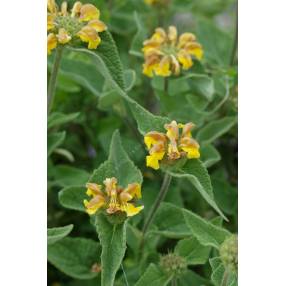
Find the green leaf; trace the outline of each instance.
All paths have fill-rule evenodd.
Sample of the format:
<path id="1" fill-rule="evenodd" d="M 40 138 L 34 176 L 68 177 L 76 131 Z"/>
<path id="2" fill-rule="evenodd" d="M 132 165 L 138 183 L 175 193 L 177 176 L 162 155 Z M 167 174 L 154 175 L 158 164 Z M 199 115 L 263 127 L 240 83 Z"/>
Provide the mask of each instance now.
<path id="1" fill-rule="evenodd" d="M 60 74 L 64 75 L 88 90 L 95 96 L 100 96 L 104 80 L 102 76 L 94 65 L 89 63 L 86 61 L 74 59 L 64 57 L 61 61 L 60 70 Z"/>
<path id="2" fill-rule="evenodd" d="M 72 163 L 73 162 L 75 161 L 73 154 L 68 150 L 63 148 L 57 148 L 54 150 L 54 154 L 55 153 L 62 156 L 68 160 L 68 161 Z"/>
<path id="3" fill-rule="evenodd" d="M 115 131 L 112 137 L 109 152 L 109 158 L 95 170 L 91 176 L 88 181 L 93 182 L 101 185 L 106 178 L 115 177 L 118 179 L 118 184 L 124 188 L 127 187 L 128 184 L 137 182 L 137 183 L 141 184 L 143 180 L 142 175 L 140 171 L 129 158 L 127 154 L 122 145 L 119 132 Z M 88 198 L 86 194 L 85 195 L 86 190 L 83 183 L 83 185 L 67 187 L 59 192 L 59 200 L 62 205 L 67 208 L 80 211 L 85 211 L 83 204 L 83 200 Z M 86 183 L 85 174 L 79 174 L 84 176 L 79 178 Z M 65 184 L 69 181 L 64 181 Z"/>
<path id="4" fill-rule="evenodd" d="M 224 66 L 228 66 L 230 59 L 232 50 L 233 42 L 232 38 L 227 34 L 215 26 L 213 22 L 204 19 L 200 19 L 197 22 L 197 29 L 196 34 L 198 38 L 198 42 L 203 45 L 204 53 L 204 59 L 213 64 Z"/>
<path id="5" fill-rule="evenodd" d="M 53 134 L 48 134 L 47 143 L 47 150 L 48 158 L 56 148 L 62 144 L 65 138 L 66 133 L 64 132 L 66 131 L 61 131 L 63 132 L 51 133 Z"/>
<path id="6" fill-rule="evenodd" d="M 100 259 L 100 244 L 90 239 L 80 238 L 74 238 L 66 237 L 51 245 L 48 245 L 48 261 L 61 271 L 67 275 L 77 279 L 91 279 L 98 275 L 98 273 L 92 271 L 92 267 L 95 263 L 99 263 Z"/>
<path id="7" fill-rule="evenodd" d="M 147 286 L 145 285 L 152 286 L 164 286 L 168 285 L 168 284 L 172 278 L 172 276 L 169 276 L 162 271 L 159 267 L 152 263 L 151 263 L 146 270 L 139 280 L 137 282 L 135 285 L 136 286 Z"/>
<path id="8" fill-rule="evenodd" d="M 54 112 L 48 116 L 48 128 L 50 128 L 64 124 L 74 120 L 74 119 L 78 117 L 80 113 L 78 111 L 77 113 L 65 114 L 58 112 Z"/>
<path id="9" fill-rule="evenodd" d="M 136 73 L 135 71 L 131 69 L 126 69 L 128 70 L 124 70 L 124 80 L 126 88 L 126 91 L 130 91 L 133 87 L 136 81 Z"/>
<path id="10" fill-rule="evenodd" d="M 228 286 L 237 286 L 238 284 L 237 279 L 237 275 L 234 273 L 230 272 L 230 270 L 227 270 L 229 272 L 225 273 L 225 271 L 226 271 L 224 266 L 222 262 L 219 257 L 216 257 L 209 260 L 212 270 L 211 281 L 213 282 L 215 286 L 221 286 L 225 275 L 227 275 L 228 279 L 226 284 L 223 285 Z"/>
<path id="11" fill-rule="evenodd" d="M 49 228 L 47 230 L 47 241 L 48 245 L 52 244 L 60 240 L 66 236 L 71 232 L 73 228 L 73 224 L 68 225 L 63 227 L 59 227 Z"/>
<path id="12" fill-rule="evenodd" d="M 71 187 L 67 187 L 61 190 L 58 195 L 59 197 L 59 201 L 61 205 L 69 209 L 85 212 L 85 207 L 84 209 L 83 200 L 87 198 L 86 193 L 85 195 L 86 190 L 85 186 L 73 186 Z"/>
<path id="13" fill-rule="evenodd" d="M 125 87 L 123 78 L 123 74 L 119 56 L 115 45 L 113 40 L 109 34 L 101 38 L 105 40 L 106 52 L 103 47 L 103 43 L 98 47 L 101 47 L 100 52 L 93 52 L 89 50 L 85 49 L 81 49 L 73 48 L 73 50 L 87 54 L 91 56 L 94 62 L 94 64 L 98 69 L 99 72 L 108 80 L 111 87 L 115 89 L 118 93 L 129 105 L 133 115 L 138 125 L 138 128 L 142 135 L 148 132 L 153 130 L 160 131 L 164 131 L 164 124 L 171 121 L 167 118 L 154 115 L 145 109 L 139 104 L 127 95 L 125 91 Z M 119 66 L 117 71 L 115 67 Z"/>
<path id="14" fill-rule="evenodd" d="M 196 138 L 200 144 L 209 144 L 211 143 L 221 136 L 229 131 L 237 122 L 237 117 L 232 117 L 228 116 L 230 117 L 224 117 L 224 118 L 213 121 L 210 122 L 199 130 L 196 136 Z"/>
<path id="15" fill-rule="evenodd" d="M 181 286 L 201 286 L 212 285 L 208 280 L 202 277 L 195 272 L 189 269 L 188 268 L 187 272 L 181 275 L 178 280 L 178 285 Z"/>
<path id="16" fill-rule="evenodd" d="M 144 25 L 137 12 L 135 10 L 134 13 L 134 20 L 136 24 L 137 30 L 137 31 L 132 41 L 131 46 L 129 53 L 132 55 L 142 58 L 143 58 L 142 47 L 142 45 L 143 41 L 147 39 L 147 31 Z"/>
<path id="17" fill-rule="evenodd" d="M 188 179 L 195 187 L 199 192 L 202 196 L 208 203 L 211 207 L 212 206 L 226 221 L 227 219 L 218 207 L 214 199 L 213 191 L 209 174 L 201 161 L 196 159 L 191 159 L 186 162 L 181 168 L 177 169 L 170 167 L 164 170 L 168 173 L 175 177 Z"/>
<path id="18" fill-rule="evenodd" d="M 208 260 L 210 254 L 211 248 L 212 247 L 201 245 L 198 240 L 194 237 L 190 237 L 192 238 L 187 238 L 179 241 L 176 246 L 175 249 L 175 253 L 176 253 L 181 256 L 186 258 L 189 265 L 198 265 L 205 264 Z"/>
<path id="19" fill-rule="evenodd" d="M 215 225 L 214 225 L 210 222 L 207 221 L 190 211 L 182 208 L 182 212 L 186 223 L 192 233 L 193 236 L 197 238 L 197 239 L 202 245 L 206 246 L 210 246 L 214 247 L 218 249 L 227 237 L 231 235 L 232 234 L 223 228 Z"/>
<path id="20" fill-rule="evenodd" d="M 107 219 L 106 215 L 102 214 L 98 214 L 96 218 L 95 224 L 99 238 L 102 247 L 101 262 L 101 267 L 102 271 L 101 274 L 101 285 L 108 286 L 113 286 L 116 274 L 124 257 L 125 252 L 126 248 L 126 226 L 127 220 L 123 223 L 119 224 L 111 224 Z"/>
<path id="21" fill-rule="evenodd" d="M 100 34 L 101 39 L 101 43 L 98 47 L 93 53 L 91 50 L 91 53 L 97 54 L 103 61 L 109 72 L 111 77 L 122 90 L 125 90 L 125 85 L 123 73 L 123 68 L 116 45 L 110 33 L 111 32 L 105 31 Z M 99 66 L 98 69 L 100 68 Z"/>
<path id="22" fill-rule="evenodd" d="M 109 152 L 109 157 L 107 161 L 102 164 L 99 168 L 95 170 L 91 177 L 89 181 L 94 182 L 100 184 L 108 177 L 117 177 L 119 185 L 126 188 L 128 184 L 136 182 L 141 184 L 143 180 L 142 175 L 140 171 L 129 158 L 127 154 L 122 145 L 119 132 L 115 131 L 112 137 Z"/>
<path id="23" fill-rule="evenodd" d="M 155 216 L 153 224 L 157 227 L 152 229 L 148 232 L 162 235 L 166 237 L 176 239 L 189 237 L 192 233 L 189 228 L 186 224 L 183 213 L 181 212 L 181 208 L 169 203 L 161 203 L 160 207 Z"/>
<path id="24" fill-rule="evenodd" d="M 211 167 L 212 166 L 221 160 L 221 158 L 220 154 L 217 150 L 213 145 L 209 144 L 210 145 L 205 145 L 200 148 L 201 158 L 202 162 L 203 160 L 203 165 L 207 168 Z"/>
<path id="25" fill-rule="evenodd" d="M 55 182 L 54 183 L 62 187 L 74 186 L 79 185 L 85 185 L 85 184 L 88 180 L 90 176 L 89 173 L 84 170 L 69 166 L 65 165 L 57 165 L 56 167 L 55 165 L 54 178 Z"/>
<path id="26" fill-rule="evenodd" d="M 213 79 L 206 75 L 202 74 L 190 74 L 188 81 L 190 88 L 190 92 L 194 94 L 200 95 L 204 97 L 209 101 L 211 101 L 213 99 L 215 91 L 214 83 Z"/>

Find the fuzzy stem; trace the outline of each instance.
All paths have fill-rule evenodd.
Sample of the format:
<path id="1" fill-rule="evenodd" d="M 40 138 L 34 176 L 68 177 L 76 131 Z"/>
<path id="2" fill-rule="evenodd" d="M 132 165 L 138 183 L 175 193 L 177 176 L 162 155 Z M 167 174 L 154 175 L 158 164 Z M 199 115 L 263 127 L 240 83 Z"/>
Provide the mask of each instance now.
<path id="1" fill-rule="evenodd" d="M 143 231 L 143 238 L 144 240 L 144 236 L 152 222 L 155 215 L 161 203 L 164 199 L 168 191 L 169 186 L 172 178 L 170 174 L 166 173 L 165 174 L 161 188 L 156 200 L 151 209 L 148 216 L 143 228 L 142 233 Z"/>
<path id="2" fill-rule="evenodd" d="M 236 13 L 235 22 L 236 20 L 235 25 L 235 33 L 233 47 L 230 61 L 230 65 L 234 65 L 236 60 L 237 49 L 238 41 L 238 6 L 236 2 Z"/>
<path id="3" fill-rule="evenodd" d="M 55 94 L 57 79 L 57 77 L 61 60 L 62 56 L 63 48 L 63 46 L 58 46 L 55 52 L 55 57 L 53 66 L 50 77 L 48 87 L 48 114 L 51 110 L 53 105 Z"/>
<path id="4" fill-rule="evenodd" d="M 168 90 L 169 82 L 168 77 L 165 77 L 164 80 L 164 91 L 165 95 L 168 95 Z"/>
<path id="5" fill-rule="evenodd" d="M 225 270 L 221 284 L 221 286 L 227 286 L 229 276 L 229 272 L 228 269 L 225 269 Z"/>

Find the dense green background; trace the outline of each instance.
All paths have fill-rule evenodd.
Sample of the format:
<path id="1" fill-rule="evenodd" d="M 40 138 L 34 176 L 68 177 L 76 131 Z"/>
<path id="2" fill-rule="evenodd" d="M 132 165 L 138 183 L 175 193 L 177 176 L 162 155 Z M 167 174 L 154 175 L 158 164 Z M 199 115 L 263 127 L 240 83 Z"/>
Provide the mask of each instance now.
<path id="1" fill-rule="evenodd" d="M 237 64 L 235 48 L 236 44 L 235 37 L 236 26 L 235 3 L 231 0 L 171 1 L 166 11 L 147 6 L 143 1 L 90 1 L 86 2 L 95 4 L 101 11 L 101 18 L 107 25 L 116 43 L 123 66 L 124 78 L 115 78 L 124 88 L 130 97 L 156 115 L 166 116 L 179 122 L 193 121 L 197 126 L 193 134 L 200 144 L 202 159 L 210 174 L 215 201 L 228 220 L 223 222 L 224 228 L 233 233 L 237 232 Z M 154 200 L 162 182 L 162 173 L 145 167 L 146 150 L 142 144 L 144 138 L 137 130 L 137 125 L 132 115 L 132 105 L 125 103 L 114 88 L 101 74 L 91 57 L 83 53 L 66 49 L 62 61 L 54 105 L 48 121 L 48 228 L 74 224 L 73 228 L 63 229 L 63 236 L 69 233 L 69 237 L 64 239 L 61 245 L 53 244 L 49 247 L 49 261 L 57 261 L 60 252 L 71 260 L 81 259 L 82 269 L 61 269 L 48 262 L 48 285 L 100 285 L 99 277 L 95 272 L 83 277 L 81 273 L 87 273 L 85 268 L 96 256 L 100 262 L 100 252 L 97 234 L 86 213 L 65 208 L 59 203 L 58 193 L 64 188 L 84 185 L 97 167 L 108 158 L 110 141 L 113 133 L 116 129 L 120 130 L 122 145 L 130 158 L 142 172 L 144 181 L 142 188 L 144 211 L 130 220 L 127 229 L 127 250 L 123 264 L 130 285 L 134 285 L 149 264 L 150 277 L 159 276 L 158 260 L 160 255 L 182 248 L 184 243 L 200 249 L 199 257 L 201 261 L 193 261 L 190 254 L 189 272 L 180 280 L 179 285 L 216 285 L 216 278 L 211 279 L 212 267 L 216 268 L 215 259 L 210 265 L 208 258 L 216 257 L 219 253 L 215 247 L 203 245 L 196 247 L 198 242 L 193 235 L 188 238 L 184 235 L 177 237 L 179 230 L 185 230 L 184 225 L 179 229 L 172 229 L 176 222 L 172 225 L 172 213 L 176 219 L 177 213 L 173 206 L 183 207 L 208 220 L 214 220 L 218 226 L 222 223 L 217 214 L 201 196 L 187 179 L 174 178 L 172 182 L 166 199 L 173 207 L 166 205 L 163 214 L 159 212 L 155 220 L 156 230 L 150 242 L 150 252 L 139 267 L 137 263 L 138 253 L 136 243 L 138 232 L 142 227 L 143 220 Z M 143 40 L 150 36 L 159 24 L 166 27 L 170 24 L 177 26 L 179 32 L 189 31 L 195 33 L 204 50 L 204 58 L 202 62 L 196 62 L 193 68 L 178 78 L 170 78 L 168 96 L 163 93 L 163 83 L 161 78 L 150 79 L 142 75 L 143 58 L 140 52 Z M 115 285 L 125 285 L 121 268 L 117 273 Z M 48 68 L 52 67 L 53 55 L 48 60 Z M 71 249 L 81 254 L 67 253 Z M 82 277 L 89 280 L 77 280 Z M 64 274 L 75 273 L 73 276 Z M 101 48 L 104 49 L 104 40 Z"/>

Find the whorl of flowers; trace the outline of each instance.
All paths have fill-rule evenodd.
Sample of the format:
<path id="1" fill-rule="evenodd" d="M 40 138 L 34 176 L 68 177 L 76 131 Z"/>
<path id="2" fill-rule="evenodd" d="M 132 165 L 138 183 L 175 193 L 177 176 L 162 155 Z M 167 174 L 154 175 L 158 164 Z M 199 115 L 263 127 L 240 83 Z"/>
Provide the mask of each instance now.
<path id="1" fill-rule="evenodd" d="M 99 44 L 100 44 L 101 40 L 98 33 L 107 29 L 106 25 L 101 21 L 99 20 L 100 16 L 100 12 L 93 4 L 83 4 L 79 1 L 75 2 L 71 10 L 69 12 L 67 2 L 62 2 L 60 10 L 54 0 L 48 0 L 47 5 L 48 10 L 47 19 L 47 29 L 48 33 L 47 42 L 47 48 L 48 54 L 59 45 L 66 45 L 64 44 L 75 42 L 80 39 L 82 41 L 88 43 L 88 49 L 96 49 Z"/>
<path id="2" fill-rule="evenodd" d="M 184 33 L 179 36 L 178 35 L 176 27 L 170 26 L 167 33 L 163 28 L 157 28 L 151 38 L 143 42 L 144 46 L 142 50 L 144 54 L 145 62 L 143 65 L 143 73 L 149 77 L 153 77 L 153 75 L 167 77 L 173 74 L 176 75 L 180 74 L 181 68 L 187 70 L 192 67 L 193 63 L 192 57 L 194 57 L 200 60 L 202 58 L 203 54 L 202 46 L 197 42 L 194 34 L 190 33 Z"/>
<path id="3" fill-rule="evenodd" d="M 144 141 L 148 149 L 149 154 L 146 158 L 146 165 L 156 170 L 159 169 L 159 161 L 165 159 L 168 161 L 173 161 L 179 159 L 183 157 L 187 157 L 188 159 L 199 158 L 200 154 L 199 149 L 200 147 L 196 140 L 192 138 L 191 130 L 194 126 L 194 124 L 190 122 L 186 124 L 179 124 L 175 121 L 173 121 L 169 124 L 165 124 L 164 128 L 167 130 L 166 134 L 160 132 L 154 131 L 148 132 L 144 137 Z"/>

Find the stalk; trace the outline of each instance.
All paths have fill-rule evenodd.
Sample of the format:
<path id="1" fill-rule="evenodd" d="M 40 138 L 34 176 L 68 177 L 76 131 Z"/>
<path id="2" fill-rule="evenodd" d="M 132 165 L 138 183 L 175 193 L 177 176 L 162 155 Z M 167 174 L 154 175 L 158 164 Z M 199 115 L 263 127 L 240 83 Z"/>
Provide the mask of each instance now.
<path id="1" fill-rule="evenodd" d="M 63 46 L 58 46 L 56 49 L 55 53 L 55 57 L 54 62 L 52 69 L 48 86 L 48 114 L 51 110 L 53 105 L 55 94 L 57 79 L 59 68 L 62 56 L 63 48 Z"/>
<path id="2" fill-rule="evenodd" d="M 229 273 L 228 269 L 225 269 L 225 270 L 221 284 L 221 286 L 227 286 L 228 281 Z"/>
<path id="3" fill-rule="evenodd" d="M 236 4 L 236 15 L 235 22 L 236 20 L 235 25 L 235 34 L 233 46 L 230 62 L 230 65 L 234 65 L 236 58 L 237 51 L 238 39 L 238 4 Z"/>
<path id="4" fill-rule="evenodd" d="M 143 231 L 143 236 L 142 240 L 144 240 L 144 236 L 152 222 L 157 211 L 161 203 L 164 199 L 168 191 L 169 186 L 172 178 L 170 174 L 166 173 L 165 174 L 161 188 L 156 200 L 151 209 L 148 216 L 143 228 L 142 233 Z"/>

